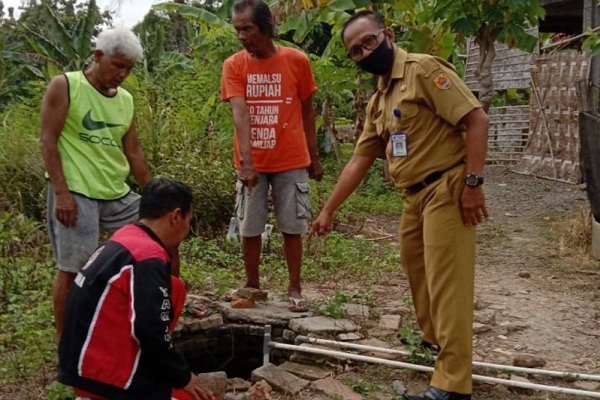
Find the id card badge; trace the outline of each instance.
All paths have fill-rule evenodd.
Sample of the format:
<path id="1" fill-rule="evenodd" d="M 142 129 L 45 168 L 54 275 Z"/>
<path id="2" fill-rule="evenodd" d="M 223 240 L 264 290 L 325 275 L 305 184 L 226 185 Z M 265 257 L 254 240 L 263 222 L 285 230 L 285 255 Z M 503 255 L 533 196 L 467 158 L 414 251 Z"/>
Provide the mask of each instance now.
<path id="1" fill-rule="evenodd" d="M 392 156 L 395 157 L 405 157 L 408 155 L 408 151 L 407 136 L 404 132 L 399 131 L 391 134 Z"/>

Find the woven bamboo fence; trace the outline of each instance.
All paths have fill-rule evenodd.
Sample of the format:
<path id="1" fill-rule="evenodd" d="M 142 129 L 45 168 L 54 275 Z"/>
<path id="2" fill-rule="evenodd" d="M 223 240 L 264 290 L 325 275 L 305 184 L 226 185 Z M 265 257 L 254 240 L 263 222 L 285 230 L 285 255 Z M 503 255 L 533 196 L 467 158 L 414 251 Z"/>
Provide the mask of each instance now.
<path id="1" fill-rule="evenodd" d="M 531 54 L 516 48 L 510 48 L 506 45 L 501 43 L 495 43 L 495 50 L 496 54 L 491 67 L 493 83 L 493 89 L 497 91 L 500 90 L 526 88 L 530 87 L 530 65 Z M 467 53 L 466 66 L 464 80 L 467 85 L 472 91 L 477 92 L 481 89 L 475 73 L 479 58 L 479 45 L 472 39 L 467 40 Z M 537 36 L 537 30 L 533 29 L 528 32 Z"/>
<path id="2" fill-rule="evenodd" d="M 530 108 L 528 104 L 523 106 L 516 106 L 498 107 L 490 108 L 489 113 L 490 123 L 488 141 L 488 155 L 486 163 L 496 165 L 510 165 L 514 164 L 520 160 L 528 140 L 529 135 L 530 117 Z"/>
<path id="3" fill-rule="evenodd" d="M 587 80 L 589 75 L 590 54 L 574 51 L 565 51 L 552 55 L 533 55 L 531 65 L 532 91 L 530 99 L 531 114 L 530 121 L 530 135 L 520 161 L 514 166 L 513 171 L 571 183 L 581 182 L 579 123 L 578 119 L 579 107 L 576 87 L 579 80 Z"/>
<path id="4" fill-rule="evenodd" d="M 486 163 L 496 165 L 512 165 L 519 161 L 526 145 L 529 132 L 529 106 L 507 106 L 505 107 L 493 107 L 489 109 L 490 127 L 488 141 L 488 155 Z M 509 48 L 506 44 L 496 43 L 495 47 L 496 55 L 492 64 L 493 90 L 498 91 L 509 89 L 525 89 L 531 86 L 530 68 L 531 54 L 515 48 Z M 467 55 L 464 81 L 473 92 L 478 92 L 480 88 L 475 73 L 479 57 L 479 45 L 472 39 L 468 39 L 467 44 Z M 537 34 L 537 30 L 531 30 L 531 34 Z"/>

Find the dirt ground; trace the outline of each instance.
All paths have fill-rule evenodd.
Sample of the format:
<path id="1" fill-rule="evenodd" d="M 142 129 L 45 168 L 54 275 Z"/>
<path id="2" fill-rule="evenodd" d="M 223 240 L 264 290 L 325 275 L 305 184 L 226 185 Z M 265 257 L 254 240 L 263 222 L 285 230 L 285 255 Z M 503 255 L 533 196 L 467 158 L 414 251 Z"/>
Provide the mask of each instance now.
<path id="1" fill-rule="evenodd" d="M 590 235 L 588 224 L 592 223 L 588 212 L 586 192 L 578 186 L 511 173 L 497 166 L 486 169 L 486 189 L 487 201 L 492 219 L 480 229 L 476 281 L 476 322 L 492 325 L 492 330 L 477 335 L 475 343 L 476 353 L 484 360 L 503 364 L 510 363 L 514 355 L 520 352 L 534 354 L 546 360 L 545 369 L 596 374 L 600 373 L 600 269 L 585 245 Z M 534 398 L 582 398 L 573 396 L 553 397 L 545 393 Z M 513 394 L 510 398 L 521 398 Z"/>
<path id="2" fill-rule="evenodd" d="M 480 229 L 476 286 L 477 307 L 476 318 L 483 323 L 495 323 L 497 327 L 507 323 L 523 324 L 523 329 L 503 339 L 497 339 L 498 328 L 478 337 L 477 352 L 483 357 L 502 362 L 506 357 L 495 348 L 515 353 L 514 349 L 525 347 L 524 351 L 541 356 L 548 361 L 546 368 L 574 371 L 600 371 L 600 271 L 598 263 L 590 257 L 587 246 L 578 247 L 586 238 L 586 230 L 583 225 L 591 222 L 585 210 L 588 203 L 585 191 L 575 185 L 564 184 L 502 171 L 489 172 L 486 188 L 492 220 Z"/>
<path id="3" fill-rule="evenodd" d="M 580 186 L 513 173 L 502 167 L 488 166 L 486 170 L 485 190 L 490 219 L 479 228 L 476 281 L 476 305 L 475 318 L 478 328 L 474 338 L 476 360 L 510 366 L 515 355 L 524 353 L 536 355 L 546 361 L 545 369 L 575 373 L 600 374 L 600 264 L 593 260 L 585 243 L 589 238 L 589 208 L 585 190 Z M 587 397 L 538 391 L 527 393 L 516 393 L 505 386 L 475 382 L 473 399 L 503 400 L 508 399 L 584 399 Z M 598 382 L 583 384 L 529 375 L 530 382 L 580 389 L 600 391 Z M 372 232 L 385 232 L 395 236 L 397 221 L 374 217 L 363 229 Z M 421 389 L 427 384 L 428 374 L 401 376 L 409 391 Z M 379 304 L 389 301 L 390 294 L 398 291 L 385 286 L 372 288 Z M 498 370 L 480 369 L 477 374 L 497 377 L 503 372 Z M 406 286 L 403 282 L 392 281 L 389 285 Z"/>
<path id="4" fill-rule="evenodd" d="M 487 166 L 485 190 L 490 219 L 478 228 L 474 349 L 476 361 L 512 366 L 513 358 L 520 354 L 532 354 L 546 361 L 544 370 L 600 375 L 600 264 L 591 257 L 589 247 L 591 223 L 586 192 L 582 186 L 513 173 L 504 167 Z M 349 382 L 363 381 L 390 387 L 393 380 L 400 380 L 412 394 L 426 388 L 430 375 L 403 370 L 391 370 L 370 365 L 359 365 L 354 368 L 349 377 Z M 535 399 L 553 400 L 585 399 L 590 397 L 546 391 L 516 391 L 512 388 L 475 381 L 473 398 L 478 400 Z M 361 234 L 372 240 L 397 242 L 398 219 L 374 215 L 361 224 L 337 227 L 349 235 Z M 410 297 L 405 278 L 400 274 L 368 289 L 374 295 L 374 303 L 379 307 L 402 304 L 402 297 Z M 519 374 L 533 383 L 590 391 L 600 391 L 600 382 L 575 382 L 571 379 L 553 378 L 543 375 Z M 322 295 L 332 294 L 337 284 L 320 283 L 316 285 L 304 285 L 305 294 Z M 477 368 L 474 373 L 490 377 L 511 378 L 499 369 Z M 365 289 L 358 284 L 344 287 L 344 291 Z M 296 398 L 314 398 L 305 395 Z M 343 375 L 337 378 L 344 381 Z"/>

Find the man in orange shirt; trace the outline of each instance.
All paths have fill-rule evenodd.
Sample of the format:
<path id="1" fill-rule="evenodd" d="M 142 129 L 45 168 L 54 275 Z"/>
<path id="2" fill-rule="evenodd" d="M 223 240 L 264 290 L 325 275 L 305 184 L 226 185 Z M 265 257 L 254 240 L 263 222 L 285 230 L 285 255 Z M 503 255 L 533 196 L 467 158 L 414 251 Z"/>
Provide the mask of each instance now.
<path id="1" fill-rule="evenodd" d="M 262 244 L 261 235 L 265 228 L 268 211 L 268 191 L 271 186 L 278 227 L 284 237 L 284 250 L 289 273 L 290 311 L 307 311 L 307 305 L 302 296 L 300 280 L 302 257 L 302 235 L 308 231 L 307 219 L 311 212 L 308 190 L 307 176 L 319 181 L 324 174 L 318 157 L 314 111 L 312 96 L 317 90 L 307 56 L 300 51 L 274 44 L 275 27 L 268 5 L 261 0 L 240 0 L 233 6 L 233 24 L 244 49 L 226 59 L 223 69 L 221 100 L 231 102 L 235 128 L 234 149 L 236 166 L 238 173 L 236 211 L 239 222 L 247 281 L 245 287 L 260 289 L 259 266 Z"/>

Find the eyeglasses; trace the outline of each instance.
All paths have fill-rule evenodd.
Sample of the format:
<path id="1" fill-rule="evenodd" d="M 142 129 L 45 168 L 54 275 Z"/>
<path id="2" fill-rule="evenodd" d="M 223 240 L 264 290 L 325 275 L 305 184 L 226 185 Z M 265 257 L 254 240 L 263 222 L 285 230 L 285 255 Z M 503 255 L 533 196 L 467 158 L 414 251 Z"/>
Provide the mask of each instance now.
<path id="1" fill-rule="evenodd" d="M 347 55 L 350 59 L 355 60 L 359 58 L 362 54 L 363 50 L 373 50 L 378 44 L 378 38 L 379 34 L 385 31 L 385 28 L 381 28 L 377 33 L 366 36 L 360 45 L 356 45 L 349 49 Z"/>

